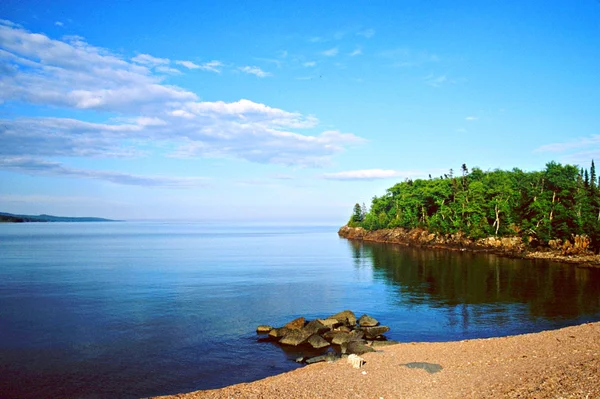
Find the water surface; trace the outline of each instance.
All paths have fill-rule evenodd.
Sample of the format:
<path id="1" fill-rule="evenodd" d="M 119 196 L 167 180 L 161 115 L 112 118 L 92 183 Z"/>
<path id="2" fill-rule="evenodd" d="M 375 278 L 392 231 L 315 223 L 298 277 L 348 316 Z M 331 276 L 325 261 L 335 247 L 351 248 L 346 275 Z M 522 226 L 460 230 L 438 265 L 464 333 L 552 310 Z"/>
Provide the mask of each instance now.
<path id="1" fill-rule="evenodd" d="M 509 335 L 559 327 L 600 319 L 600 271 L 546 262 L 509 259 L 490 255 L 414 249 L 382 244 L 357 243 L 338 238 L 335 226 L 276 226 L 187 223 L 35 223 L 29 224 L 0 224 L 0 397 L 138 397 L 213 388 L 257 379 L 299 367 L 293 360 L 299 353 L 256 341 L 255 329 L 258 324 L 280 325 L 297 316 L 321 317 L 349 308 L 360 314 L 369 313 L 391 327 L 389 338 L 401 341 L 436 341 Z"/>

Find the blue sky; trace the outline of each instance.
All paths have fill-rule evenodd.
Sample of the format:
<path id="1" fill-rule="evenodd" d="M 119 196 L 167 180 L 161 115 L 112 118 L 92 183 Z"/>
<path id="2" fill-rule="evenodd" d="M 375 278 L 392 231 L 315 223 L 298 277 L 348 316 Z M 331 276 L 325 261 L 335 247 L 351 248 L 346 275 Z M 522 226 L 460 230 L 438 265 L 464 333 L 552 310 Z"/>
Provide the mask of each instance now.
<path id="1" fill-rule="evenodd" d="M 366 202 L 403 179 L 440 175 L 465 163 L 470 167 L 539 170 L 550 160 L 587 166 L 593 157 L 600 160 L 600 1 L 470 1 L 326 2 L 208 1 L 91 3 L 78 1 L 1 1 L 0 10 L 0 211 L 136 219 L 222 219 L 345 223 L 355 202 Z"/>

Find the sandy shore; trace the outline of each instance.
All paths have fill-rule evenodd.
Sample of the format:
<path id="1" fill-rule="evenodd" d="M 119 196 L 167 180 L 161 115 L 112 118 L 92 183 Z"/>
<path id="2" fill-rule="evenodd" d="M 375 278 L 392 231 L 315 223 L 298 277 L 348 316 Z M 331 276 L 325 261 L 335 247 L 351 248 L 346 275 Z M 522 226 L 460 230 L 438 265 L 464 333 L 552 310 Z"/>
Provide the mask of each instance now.
<path id="1" fill-rule="evenodd" d="M 409 343 L 385 347 L 380 351 L 363 355 L 367 363 L 360 369 L 354 369 L 343 359 L 334 363 L 320 363 L 254 382 L 235 385 L 216 390 L 200 391 L 172 396 L 172 398 L 375 398 L 600 398 L 600 322 L 544 332 L 510 337 L 439 343 Z M 409 368 L 403 364 L 413 362 L 425 362 L 438 364 L 444 367 L 440 372 L 430 374 L 426 370 Z"/>

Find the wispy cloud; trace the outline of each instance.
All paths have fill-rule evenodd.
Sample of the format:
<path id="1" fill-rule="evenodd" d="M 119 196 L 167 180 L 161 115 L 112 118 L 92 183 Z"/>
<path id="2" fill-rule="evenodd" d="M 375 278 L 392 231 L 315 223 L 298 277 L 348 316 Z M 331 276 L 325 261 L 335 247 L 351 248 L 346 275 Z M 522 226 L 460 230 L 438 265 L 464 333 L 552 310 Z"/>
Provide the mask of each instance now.
<path id="1" fill-rule="evenodd" d="M 367 29 L 357 33 L 357 35 L 362 36 L 366 38 L 370 38 L 374 36 L 376 32 L 375 31 L 374 29 Z"/>
<path id="2" fill-rule="evenodd" d="M 272 75 L 271 73 L 263 71 L 262 69 L 256 66 L 244 66 L 237 68 L 241 71 L 245 73 L 254 75 L 261 78 L 268 77 Z"/>
<path id="3" fill-rule="evenodd" d="M 578 138 L 574 140 L 563 142 L 558 143 L 554 143 L 543 145 L 534 150 L 537 152 L 563 152 L 579 148 L 583 148 L 600 145 L 600 135 L 590 135 L 592 136 Z"/>
<path id="4" fill-rule="evenodd" d="M 569 141 L 546 144 L 539 147 L 534 150 L 535 153 L 540 153 L 549 152 L 556 153 L 560 161 L 563 162 L 587 166 L 592 159 L 596 160 L 600 159 L 600 135 L 591 135 L 586 137 L 580 137 Z"/>
<path id="5" fill-rule="evenodd" d="M 218 73 L 221 73 L 221 68 L 225 65 L 221 61 L 215 60 L 203 63 L 204 64 L 197 64 L 191 61 L 179 60 L 174 62 L 176 64 L 192 70 L 197 69 Z"/>
<path id="6" fill-rule="evenodd" d="M 59 157 L 101 158 L 157 156 L 237 158 L 260 163 L 272 163 L 305 167 L 317 167 L 329 164 L 332 156 L 365 140 L 352 134 L 333 131 L 311 134 L 299 133 L 299 129 L 318 129 L 319 121 L 313 116 L 287 111 L 244 99 L 235 102 L 201 101 L 195 93 L 180 87 L 165 84 L 157 68 L 170 66 L 165 60 L 148 54 L 138 55 L 137 61 L 131 61 L 106 49 L 94 47 L 78 36 L 60 40 L 52 39 L 42 34 L 34 34 L 13 23 L 0 23 L 0 64 L 3 68 L 0 102 L 18 102 L 78 111 L 76 118 L 54 118 L 32 117 L 0 120 L 0 159 L 12 159 L 11 170 L 24 172 L 33 170 L 34 160 L 46 173 L 61 174 L 84 178 L 123 182 L 127 179 L 116 172 L 94 173 L 71 168 L 48 159 Z M 195 66 L 215 68 L 222 65 L 218 60 L 203 64 L 186 64 L 176 63 L 192 70 Z M 99 120 L 103 114 L 92 111 L 105 111 L 120 117 Z M 16 163 L 15 159 L 30 158 L 28 163 Z M 260 74 L 261 69 L 252 70 Z"/>
<path id="7" fill-rule="evenodd" d="M 437 75 L 432 74 L 425 76 L 423 79 L 426 84 L 432 87 L 438 88 L 446 84 L 450 84 L 455 82 L 454 81 L 450 79 L 445 75 Z"/>
<path id="8" fill-rule="evenodd" d="M 155 187 L 176 187 L 181 188 L 203 186 L 207 185 L 207 179 L 195 177 L 175 177 L 153 176 L 146 176 L 107 171 L 87 170 L 67 167 L 58 162 L 47 161 L 24 157 L 0 159 L 0 169 L 23 172 L 32 175 L 50 175 L 68 177 L 93 179 L 106 181 L 117 184 L 138 186 Z"/>
<path id="9" fill-rule="evenodd" d="M 355 50 L 348 54 L 350 56 L 354 56 L 361 55 L 362 53 L 362 49 L 359 47 L 358 46 Z"/>
<path id="10" fill-rule="evenodd" d="M 56 21 L 54 24 L 57 26 L 61 26 L 60 27 L 64 26 L 64 23 L 60 21 Z"/>
<path id="11" fill-rule="evenodd" d="M 174 75 L 179 75 L 183 73 L 179 70 L 178 69 L 165 66 L 158 66 L 157 68 L 156 66 L 156 71 L 163 73 Z"/>
<path id="12" fill-rule="evenodd" d="M 154 57 L 148 54 L 140 54 L 132 58 L 132 61 L 136 63 L 150 66 L 163 65 L 168 65 L 170 62 L 170 60 L 165 58 L 160 58 Z"/>
<path id="13" fill-rule="evenodd" d="M 178 65 L 179 65 L 183 66 L 189 69 L 197 69 L 201 68 L 201 66 L 196 64 L 193 62 L 191 61 L 179 60 L 174 62 Z"/>
<path id="14" fill-rule="evenodd" d="M 394 178 L 402 176 L 407 176 L 414 175 L 414 172 L 403 172 L 395 170 L 371 169 L 365 169 L 363 170 L 357 170 L 323 174 L 322 177 L 328 180 L 372 180 L 381 179 Z"/>
<path id="15" fill-rule="evenodd" d="M 312 67 L 316 66 L 317 63 L 314 61 L 310 61 L 308 62 L 304 62 L 302 65 L 305 67 Z"/>
<path id="16" fill-rule="evenodd" d="M 476 116 L 468 116 L 464 118 L 466 119 L 464 120 L 469 121 L 474 121 L 480 119 Z"/>
<path id="17" fill-rule="evenodd" d="M 328 57 L 332 57 L 337 55 L 339 51 L 340 50 L 336 47 L 329 49 L 321 52 L 321 54 Z"/>

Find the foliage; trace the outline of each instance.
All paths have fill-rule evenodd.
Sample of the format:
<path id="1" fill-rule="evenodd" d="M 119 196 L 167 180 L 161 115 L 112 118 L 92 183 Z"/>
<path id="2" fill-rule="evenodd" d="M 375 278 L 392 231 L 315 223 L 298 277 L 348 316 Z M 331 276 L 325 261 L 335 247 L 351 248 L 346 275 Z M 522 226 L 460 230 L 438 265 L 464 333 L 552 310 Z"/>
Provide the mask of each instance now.
<path id="1" fill-rule="evenodd" d="M 541 243 L 546 243 L 552 239 L 569 239 L 578 234 L 587 234 L 591 239 L 593 248 L 597 251 L 600 247 L 600 192 L 593 160 L 589 171 L 575 166 L 549 162 L 543 171 L 525 172 L 516 168 L 511 171 L 496 170 L 487 172 L 477 168 L 470 170 L 463 163 L 460 176 L 454 176 L 451 169 L 449 174 L 427 180 L 406 180 L 389 188 L 382 197 L 373 197 L 369 211 L 356 204 L 349 225 L 362 227 L 368 230 L 399 227 L 408 229 L 421 228 L 437 233 L 446 234 L 461 232 L 472 238 L 480 238 L 490 236 L 521 236 L 526 240 L 534 239 Z"/>

